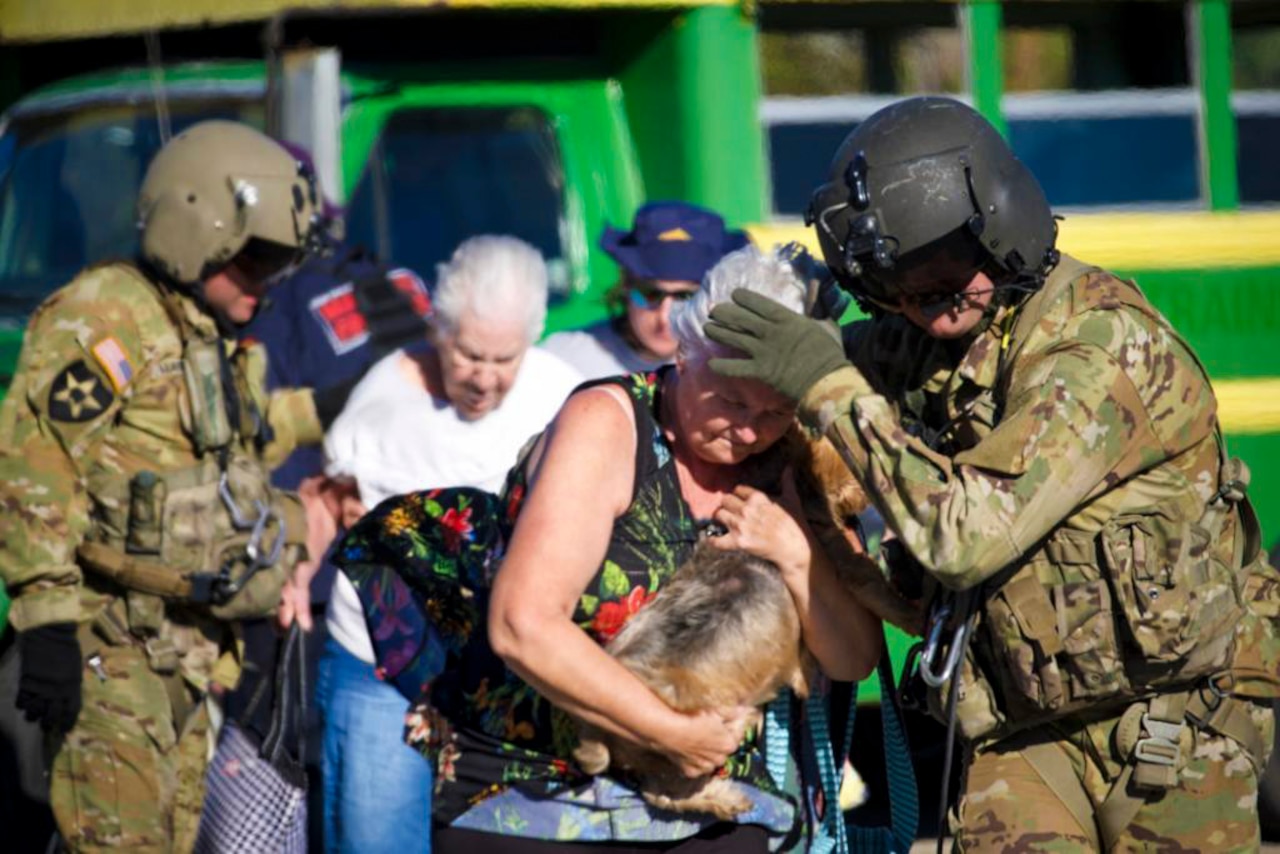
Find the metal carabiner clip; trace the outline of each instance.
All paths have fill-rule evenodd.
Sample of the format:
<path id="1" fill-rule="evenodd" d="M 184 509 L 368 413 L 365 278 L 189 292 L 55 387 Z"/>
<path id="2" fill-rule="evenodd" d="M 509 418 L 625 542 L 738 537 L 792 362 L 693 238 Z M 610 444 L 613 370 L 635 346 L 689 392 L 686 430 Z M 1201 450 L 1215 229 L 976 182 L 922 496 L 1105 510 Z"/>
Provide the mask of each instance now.
<path id="1" fill-rule="evenodd" d="M 923 681 L 931 688 L 940 688 L 949 681 L 954 674 L 964 650 L 965 642 L 969 628 L 969 619 L 965 620 L 953 630 L 948 646 L 947 657 L 940 671 L 935 669 L 935 663 L 946 624 L 953 614 L 953 608 L 949 602 L 935 608 L 930 616 L 928 635 L 924 648 L 920 655 L 918 670 Z"/>
<path id="2" fill-rule="evenodd" d="M 259 514 L 245 549 L 253 570 L 269 567 L 277 562 L 281 554 L 286 534 L 284 520 L 279 518 L 270 508 L 261 501 L 256 501 Z M 266 554 L 261 549 L 262 540 L 268 524 L 273 518 L 279 523 L 279 530 Z"/>
<path id="3" fill-rule="evenodd" d="M 263 511 L 263 504 L 259 501 L 255 501 L 256 518 L 251 519 L 242 514 L 234 496 L 230 489 L 228 476 L 225 470 L 221 473 L 218 486 L 218 494 L 228 511 L 234 528 L 238 531 L 250 530 L 261 522 Z"/>

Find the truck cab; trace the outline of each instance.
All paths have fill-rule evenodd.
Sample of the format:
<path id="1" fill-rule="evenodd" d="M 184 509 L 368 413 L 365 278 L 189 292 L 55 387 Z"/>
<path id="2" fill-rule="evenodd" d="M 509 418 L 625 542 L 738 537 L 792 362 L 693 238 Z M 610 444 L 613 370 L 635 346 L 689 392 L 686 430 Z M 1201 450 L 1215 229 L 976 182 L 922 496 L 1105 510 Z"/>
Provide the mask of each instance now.
<path id="1" fill-rule="evenodd" d="M 8 385 L 29 311 L 86 265 L 136 252 L 134 198 L 150 159 L 167 138 L 199 120 L 221 118 L 246 122 L 315 152 L 323 191 L 342 208 L 346 239 L 432 279 L 436 268 L 465 237 L 479 233 L 510 233 L 535 245 L 548 261 L 552 287 L 548 331 L 584 324 L 603 316 L 600 294 L 616 280 L 617 269 L 596 244 L 605 224 L 625 224 L 645 199 L 676 198 L 712 206 L 734 223 L 759 222 L 765 214 L 762 141 L 755 113 L 759 85 L 755 68 L 754 23 L 733 3 L 638 3 L 620 15 L 579 3 L 532 13 L 498 9 L 482 13 L 442 7 L 409 15 L 319 15 L 295 18 L 283 11 L 266 23 L 136 36 L 119 32 L 86 41 L 19 44 L 9 87 L 24 89 L 39 68 L 103 67 L 35 86 L 9 105 L 0 122 L 0 390 Z M 262 60 L 237 59 L 237 33 L 262 27 L 274 38 Z M 333 85 L 314 86 L 311 44 L 332 45 Z M 199 61 L 158 58 L 168 42 Z"/>

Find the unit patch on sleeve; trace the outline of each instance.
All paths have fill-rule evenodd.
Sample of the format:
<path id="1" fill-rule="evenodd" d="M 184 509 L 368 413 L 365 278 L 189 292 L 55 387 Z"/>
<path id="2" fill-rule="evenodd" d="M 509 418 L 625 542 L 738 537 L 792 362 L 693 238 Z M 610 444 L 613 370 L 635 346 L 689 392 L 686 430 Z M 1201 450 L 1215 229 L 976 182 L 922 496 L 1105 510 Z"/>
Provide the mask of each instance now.
<path id="1" fill-rule="evenodd" d="M 47 409 L 49 417 L 56 421 L 79 423 L 89 421 L 99 416 L 114 401 L 114 395 L 108 385 L 81 359 L 73 363 L 57 375 L 50 387 Z"/>

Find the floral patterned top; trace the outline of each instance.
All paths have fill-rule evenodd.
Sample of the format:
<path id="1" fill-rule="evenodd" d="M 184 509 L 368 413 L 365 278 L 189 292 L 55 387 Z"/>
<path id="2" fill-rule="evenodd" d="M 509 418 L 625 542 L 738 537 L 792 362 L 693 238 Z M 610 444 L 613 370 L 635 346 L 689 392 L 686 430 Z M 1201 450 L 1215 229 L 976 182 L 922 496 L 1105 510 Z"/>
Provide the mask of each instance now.
<path id="1" fill-rule="evenodd" d="M 351 577 L 365 607 L 381 675 L 415 701 L 410 712 L 406 739 L 437 765 L 433 815 L 436 823 L 515 836 L 578 841 L 661 841 L 688 838 L 715 821 L 714 817 L 661 811 L 645 803 L 624 776 L 587 776 L 570 758 L 577 734 L 571 719 L 505 666 L 488 645 L 484 619 L 489 588 L 526 490 L 526 468 L 518 463 L 499 497 L 471 488 L 432 490 L 387 500 L 359 522 L 337 548 L 335 562 Z M 606 643 L 651 599 L 693 549 L 699 528 L 682 496 L 672 453 L 658 421 L 662 372 L 598 380 L 623 387 L 634 405 L 637 440 L 634 500 L 615 524 L 603 563 L 577 603 L 573 621 L 598 642 Z M 765 770 L 760 734 L 751 734 L 722 772 L 739 782 L 754 806 L 737 820 L 765 826 L 781 839 L 797 829 L 799 812 L 795 798 L 782 792 Z"/>

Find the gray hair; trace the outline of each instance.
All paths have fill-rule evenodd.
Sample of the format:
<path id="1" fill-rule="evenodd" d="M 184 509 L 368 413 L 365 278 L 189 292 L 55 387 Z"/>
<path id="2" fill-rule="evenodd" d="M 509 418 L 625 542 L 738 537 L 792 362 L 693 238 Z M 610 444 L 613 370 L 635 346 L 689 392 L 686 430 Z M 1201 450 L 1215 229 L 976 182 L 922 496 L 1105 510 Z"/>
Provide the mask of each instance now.
<path id="1" fill-rule="evenodd" d="M 730 300 L 732 292 L 740 288 L 766 296 L 799 313 L 804 312 L 805 285 L 778 246 L 764 254 L 752 244 L 725 256 L 707 273 L 698 291 L 692 298 L 672 305 L 670 315 L 672 332 L 678 343 L 678 354 L 686 361 L 698 361 L 725 353 L 725 348 L 706 337 L 704 327 L 713 306 Z"/>
<path id="2" fill-rule="evenodd" d="M 468 311 L 480 317 L 505 316 L 524 319 L 528 343 L 532 344 L 541 337 L 546 320 L 548 292 L 548 271 L 541 253 L 525 241 L 509 236 L 481 235 L 466 239 L 456 248 L 450 260 L 437 266 L 437 282 L 433 295 L 433 311 L 437 330 L 447 334 L 455 332 L 463 315 Z"/>

